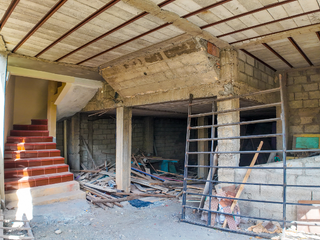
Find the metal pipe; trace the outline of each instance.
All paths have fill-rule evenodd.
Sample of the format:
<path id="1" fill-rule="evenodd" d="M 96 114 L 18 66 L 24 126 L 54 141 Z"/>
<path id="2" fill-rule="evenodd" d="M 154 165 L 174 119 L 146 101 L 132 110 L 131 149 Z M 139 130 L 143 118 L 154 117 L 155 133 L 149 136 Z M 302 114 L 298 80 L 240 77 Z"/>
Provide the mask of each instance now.
<path id="1" fill-rule="evenodd" d="M 201 102 L 192 103 L 191 105 L 193 106 L 196 105 L 200 105 L 206 103 L 216 102 L 221 101 L 230 100 L 238 98 L 244 98 L 250 96 L 265 94 L 272 93 L 280 91 L 280 87 L 278 88 L 274 88 L 260 91 L 256 92 L 252 92 L 247 94 L 240 95 L 236 95 L 228 97 L 225 97 L 217 99 L 217 98 L 209 100 L 205 100 Z"/>
<path id="2" fill-rule="evenodd" d="M 244 154 L 250 154 L 259 152 L 260 153 L 269 153 L 276 152 L 274 153 L 280 152 L 282 151 L 276 150 L 263 150 L 259 151 L 253 150 L 249 150 L 251 151 L 218 151 L 215 153 L 220 154 L 235 154 L 239 153 Z M 214 152 L 212 152 L 187 152 L 187 154 L 210 154 Z M 320 152 L 320 149 L 319 150 Z"/>
<path id="3" fill-rule="evenodd" d="M 281 102 L 276 102 L 278 103 L 264 104 L 254 106 L 239 108 L 232 109 L 228 110 L 212 112 L 200 114 L 189 115 L 189 117 L 194 118 L 198 117 L 202 117 L 211 115 L 215 115 L 220 114 L 233 112 L 240 111 L 247 111 L 259 109 L 274 107 L 282 105 L 281 104 Z"/>
<path id="4" fill-rule="evenodd" d="M 237 139 L 246 139 L 263 138 L 270 138 L 280 136 L 282 136 L 282 134 L 266 134 L 264 135 L 258 135 L 240 136 L 230 137 L 212 138 L 208 138 L 194 139 L 190 139 L 187 141 L 191 142 L 208 141 L 224 140 Z"/>
<path id="5" fill-rule="evenodd" d="M 277 121 L 282 119 L 280 118 L 269 118 L 271 119 L 266 119 L 250 121 L 237 122 L 233 123 L 219 124 L 214 125 L 198 126 L 190 127 L 191 130 L 207 128 L 216 127 L 228 126 L 239 125 L 245 125 L 261 123 L 272 122 Z"/>
<path id="6" fill-rule="evenodd" d="M 264 170 L 273 169 L 283 169 L 283 167 L 262 167 L 252 166 L 254 167 L 246 166 L 214 166 L 213 168 L 228 168 L 245 169 L 266 169 Z M 302 169 L 308 169 L 312 170 L 313 169 L 315 170 L 320 169 L 320 167 L 287 167 L 287 170 Z M 212 168 L 210 167 L 211 166 L 199 165 L 187 165 L 187 167 L 193 167 L 197 168 L 198 167 L 206 168 Z"/>

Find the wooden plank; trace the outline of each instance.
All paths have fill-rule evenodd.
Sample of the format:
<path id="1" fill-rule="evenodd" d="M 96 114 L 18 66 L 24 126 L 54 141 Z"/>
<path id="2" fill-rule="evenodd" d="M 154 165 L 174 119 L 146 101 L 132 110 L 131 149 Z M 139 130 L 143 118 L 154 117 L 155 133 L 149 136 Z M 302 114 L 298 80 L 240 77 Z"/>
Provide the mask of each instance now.
<path id="1" fill-rule="evenodd" d="M 141 185 L 156 189 L 163 191 L 165 193 L 167 193 L 169 190 L 170 189 L 159 186 L 155 185 L 151 185 L 150 182 L 134 178 L 133 179 L 132 177 L 131 182 L 140 184 Z"/>
<path id="2" fill-rule="evenodd" d="M 115 189 L 113 189 L 109 187 L 103 187 L 88 183 L 84 183 L 84 185 L 92 188 L 107 192 L 112 193 L 114 193 L 118 191 Z"/>
<path id="3" fill-rule="evenodd" d="M 245 183 L 246 183 L 251 173 L 252 169 L 248 169 L 244 178 L 241 185 L 240 186 L 236 195 L 235 198 L 239 198 L 240 197 L 243 190 L 245 186 L 244 182 Z M 252 161 L 250 165 L 250 167 L 252 167 L 254 166 L 259 155 L 259 153 L 255 153 L 255 154 Z M 230 208 L 231 210 L 232 213 L 236 205 L 238 200 L 233 200 L 233 202 Z M 262 147 L 263 143 L 263 141 L 261 141 L 257 149 L 257 151 L 260 151 Z M 222 227 L 225 228 L 227 224 L 227 219 L 225 219 L 225 220 Z"/>

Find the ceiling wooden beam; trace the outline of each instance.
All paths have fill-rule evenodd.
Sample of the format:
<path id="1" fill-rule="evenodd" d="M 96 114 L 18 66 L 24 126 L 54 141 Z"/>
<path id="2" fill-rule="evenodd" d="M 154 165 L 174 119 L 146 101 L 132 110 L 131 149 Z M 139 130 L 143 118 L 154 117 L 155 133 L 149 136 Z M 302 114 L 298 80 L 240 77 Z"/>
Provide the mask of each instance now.
<path id="1" fill-rule="evenodd" d="M 47 51 L 65 38 L 80 28 L 87 23 L 92 20 L 99 15 L 108 9 L 113 6 L 121 0 L 113 0 L 111 1 L 89 16 L 81 22 L 71 29 L 64 34 L 59 38 L 44 49 L 35 56 L 36 57 L 38 57 Z"/>
<path id="2" fill-rule="evenodd" d="M 298 51 L 308 63 L 310 66 L 313 66 L 313 64 L 307 56 L 300 47 L 295 41 L 292 37 L 288 37 L 289 40 L 292 44 Z"/>
<path id="3" fill-rule="evenodd" d="M 17 5 L 18 5 L 19 1 L 20 0 L 12 0 L 9 6 L 3 16 L 1 20 L 0 21 L 0 32 L 7 21 Z"/>
<path id="4" fill-rule="evenodd" d="M 291 68 L 293 68 L 293 66 L 286 60 L 278 53 L 266 43 L 262 43 L 262 45 L 263 45 L 273 53 L 285 63 Z"/>
<path id="5" fill-rule="evenodd" d="M 86 47 L 118 30 L 126 26 L 143 17 L 149 14 L 150 13 L 144 12 L 140 14 L 127 21 L 120 25 L 116 27 L 85 44 L 63 56 L 56 60 L 56 61 L 60 61 L 65 58 Z M 233 1 L 231 0 L 225 0 L 218 2 L 190 13 L 183 16 L 181 17 L 183 18 L 187 18 L 191 16 L 195 15 L 199 13 L 215 7 L 230 1 Z M 166 5 L 175 1 L 176 0 L 167 0 L 157 5 L 160 7 L 160 8 L 165 6 Z"/>
<path id="6" fill-rule="evenodd" d="M 256 39 L 261 39 L 261 38 L 277 34 L 285 33 L 292 34 L 290 33 L 296 30 L 304 29 L 308 30 L 305 32 L 310 32 L 309 28 L 312 27 L 313 27 L 317 28 L 320 24 L 319 23 L 315 23 L 313 24 L 309 24 L 311 25 L 304 26 L 288 29 L 275 32 L 262 35 L 261 35 L 254 37 L 249 38 L 236 41 L 235 41 L 228 44 L 235 44 L 251 40 Z M 259 41 L 259 45 L 261 42 L 261 41 Z M 299 33 L 300 33 L 300 31 L 296 32 Z M 262 40 L 262 41 L 266 41 L 267 40 Z M 282 36 L 281 38 L 283 38 Z"/>
<path id="7" fill-rule="evenodd" d="M 239 49 L 242 51 L 253 58 L 267 66 L 269 68 L 273 70 L 273 71 L 277 71 L 277 70 L 266 63 L 260 59 L 244 49 Z"/>
<path id="8" fill-rule="evenodd" d="M 271 8 L 275 7 L 292 2 L 298 0 L 285 0 L 287 1 L 279 2 L 265 6 L 262 7 L 254 10 L 250 11 L 237 15 L 224 19 L 221 20 L 213 23 L 207 24 L 199 28 L 203 29 L 214 26 L 215 25 L 222 23 L 239 18 L 245 16 L 255 13 L 259 12 L 260 11 L 267 10 Z"/>
<path id="9" fill-rule="evenodd" d="M 319 9 L 307 12 L 305 12 L 300 14 L 294 15 L 287 17 L 278 19 L 273 21 L 267 22 L 260 24 L 256 25 L 241 29 L 231 32 L 216 36 L 219 38 L 230 35 L 240 32 L 252 29 L 263 26 L 279 22 L 294 18 L 299 17 L 306 15 L 315 13 L 320 12 L 320 9 Z"/>
<path id="10" fill-rule="evenodd" d="M 57 2 L 43 18 L 34 26 L 20 42 L 16 45 L 12 51 L 12 52 L 16 52 L 33 34 L 51 17 L 59 8 L 63 6 L 63 4 L 67 2 L 67 0 L 61 0 Z"/>

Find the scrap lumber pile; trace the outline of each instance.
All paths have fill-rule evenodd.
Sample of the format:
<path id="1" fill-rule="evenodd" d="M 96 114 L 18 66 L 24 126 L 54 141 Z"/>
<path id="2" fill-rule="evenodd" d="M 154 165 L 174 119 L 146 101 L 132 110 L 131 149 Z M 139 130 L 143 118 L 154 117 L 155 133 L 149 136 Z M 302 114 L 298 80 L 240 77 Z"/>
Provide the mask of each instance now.
<path id="1" fill-rule="evenodd" d="M 119 207 L 124 207 L 120 202 L 132 200 L 145 197 L 157 197 L 161 199 L 172 198 L 178 198 L 182 196 L 183 182 L 183 175 L 176 174 L 154 169 L 151 163 L 145 163 L 140 165 L 135 163 L 135 161 L 143 162 L 143 158 L 132 156 L 133 163 L 131 170 L 131 189 L 130 193 L 123 192 L 117 189 L 116 182 L 116 177 L 114 164 L 106 163 L 89 171 L 88 169 L 81 170 L 76 179 L 80 184 L 81 188 L 87 193 L 86 197 L 88 201 L 103 209 L 111 208 L 115 205 Z M 191 190 L 200 191 L 200 193 L 203 189 L 198 189 L 195 187 Z M 152 170 L 155 173 L 151 173 L 151 168 Z"/>

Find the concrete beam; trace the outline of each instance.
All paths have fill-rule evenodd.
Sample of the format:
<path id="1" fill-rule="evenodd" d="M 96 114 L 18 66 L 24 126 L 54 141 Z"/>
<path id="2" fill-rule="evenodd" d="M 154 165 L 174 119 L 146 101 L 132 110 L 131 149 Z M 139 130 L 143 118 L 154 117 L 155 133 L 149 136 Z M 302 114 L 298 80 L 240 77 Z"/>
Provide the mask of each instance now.
<path id="1" fill-rule="evenodd" d="M 130 186 L 131 164 L 131 157 L 132 135 L 132 109 L 124 107 L 118 107 L 116 110 L 116 178 L 117 188 L 126 192 L 130 192 Z"/>
<path id="2" fill-rule="evenodd" d="M 5 142 L 4 135 L 4 131 L 5 127 L 4 123 L 5 115 L 4 117 L 5 111 L 5 91 L 6 87 L 7 71 L 7 54 L 4 52 L 0 52 L 0 83 L 1 87 L 0 98 L 0 190 L 1 204 L 3 208 L 4 206 L 5 201 L 4 182 L 4 140 Z"/>
<path id="3" fill-rule="evenodd" d="M 311 26 L 297 29 L 285 31 L 286 32 L 277 33 L 263 37 L 259 37 L 254 39 L 241 42 L 231 45 L 236 48 L 245 48 L 250 46 L 259 45 L 263 43 L 272 42 L 278 40 L 284 39 L 289 37 L 293 37 L 295 36 L 304 34 L 312 32 L 314 33 L 317 31 L 319 31 L 320 25 L 320 24 L 316 24 L 316 25 Z"/>
<path id="4" fill-rule="evenodd" d="M 195 37 L 199 37 L 208 41 L 214 44 L 220 48 L 230 47 L 230 45 L 225 41 L 217 38 L 208 32 L 199 28 L 196 24 L 189 22 L 186 18 L 181 18 L 178 14 L 162 9 L 150 0 L 122 0 L 123 2 L 141 10 L 147 12 L 152 15 L 159 18 L 168 23 L 172 23 L 176 27 L 177 27 L 188 34 Z"/>

